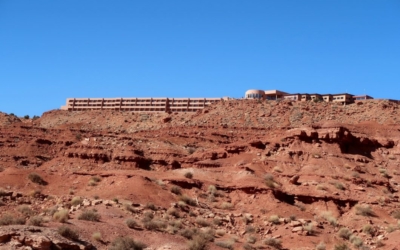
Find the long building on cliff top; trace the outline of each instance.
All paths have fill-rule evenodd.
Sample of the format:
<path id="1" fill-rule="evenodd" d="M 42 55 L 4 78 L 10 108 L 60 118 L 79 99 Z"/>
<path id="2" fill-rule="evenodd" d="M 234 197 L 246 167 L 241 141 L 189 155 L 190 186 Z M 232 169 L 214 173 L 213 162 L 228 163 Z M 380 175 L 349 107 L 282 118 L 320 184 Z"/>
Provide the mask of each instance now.
<path id="1" fill-rule="evenodd" d="M 68 98 L 65 105 L 60 108 L 63 110 L 75 111 L 94 110 L 115 110 L 139 112 L 195 112 L 222 100 L 229 100 L 230 98 L 225 97 L 223 98 Z M 368 95 L 356 96 L 347 93 L 339 94 L 291 94 L 277 90 L 247 90 L 244 97 L 246 99 L 255 99 L 276 101 L 280 100 L 301 101 L 317 101 L 336 102 L 344 104 L 352 103 L 357 100 L 361 100 L 374 99 Z"/>

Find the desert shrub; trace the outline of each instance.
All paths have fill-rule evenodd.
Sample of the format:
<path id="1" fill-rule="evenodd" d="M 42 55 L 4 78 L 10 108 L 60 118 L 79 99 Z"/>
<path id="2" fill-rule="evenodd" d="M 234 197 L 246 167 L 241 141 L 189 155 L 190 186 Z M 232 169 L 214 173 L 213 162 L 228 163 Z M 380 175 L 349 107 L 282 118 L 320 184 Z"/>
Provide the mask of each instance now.
<path id="1" fill-rule="evenodd" d="M 25 224 L 25 219 L 17 217 L 15 217 L 9 214 L 4 214 L 0 219 L 0 226 L 13 225 L 21 225 Z"/>
<path id="2" fill-rule="evenodd" d="M 338 236 L 341 238 L 348 240 L 352 234 L 350 230 L 347 228 L 341 228 L 338 233 Z"/>
<path id="3" fill-rule="evenodd" d="M 216 187 L 214 185 L 210 185 L 208 188 L 208 193 L 211 194 L 215 194 L 217 191 Z"/>
<path id="4" fill-rule="evenodd" d="M 124 208 L 129 212 L 133 213 L 137 213 L 138 212 L 137 209 L 136 209 L 131 205 L 127 203 L 125 205 L 124 203 Z"/>
<path id="5" fill-rule="evenodd" d="M 303 226 L 303 230 L 307 232 L 308 235 L 313 235 L 315 234 L 315 230 L 312 224 L 308 224 Z"/>
<path id="6" fill-rule="evenodd" d="M 62 223 L 66 223 L 67 222 L 69 218 L 69 214 L 68 210 L 64 209 L 63 209 L 59 211 L 58 211 L 53 214 L 53 218 L 54 220 Z"/>
<path id="7" fill-rule="evenodd" d="M 96 241 L 102 241 L 102 234 L 99 232 L 94 232 L 92 235 L 92 239 Z"/>
<path id="8" fill-rule="evenodd" d="M 362 246 L 363 244 L 363 243 L 362 239 L 356 236 L 352 235 L 350 238 L 350 242 L 356 247 L 358 248 Z"/>
<path id="9" fill-rule="evenodd" d="M 208 227 L 212 224 L 209 222 L 205 219 L 201 217 L 197 217 L 195 221 L 196 221 L 197 224 L 203 227 Z"/>
<path id="10" fill-rule="evenodd" d="M 202 250 L 206 249 L 207 239 L 206 239 L 200 235 L 196 235 L 198 236 L 194 236 L 192 240 L 188 242 L 188 249 L 191 250 Z"/>
<path id="11" fill-rule="evenodd" d="M 91 179 L 92 180 L 97 183 L 101 181 L 101 177 L 97 176 L 92 176 Z"/>
<path id="12" fill-rule="evenodd" d="M 43 218 L 44 217 L 38 216 L 34 216 L 30 218 L 28 222 L 29 225 L 36 226 L 40 227 L 43 226 L 44 221 Z"/>
<path id="13" fill-rule="evenodd" d="M 265 174 L 264 180 L 266 185 L 271 188 L 275 188 L 276 186 L 276 182 L 275 184 L 274 178 L 271 174 L 267 174 L 266 176 Z"/>
<path id="14" fill-rule="evenodd" d="M 180 220 L 172 220 L 174 221 L 170 221 L 169 224 L 169 225 L 179 229 L 182 228 L 182 221 Z"/>
<path id="15" fill-rule="evenodd" d="M 253 219 L 251 215 L 252 214 L 243 214 L 242 219 L 242 220 L 246 225 L 252 222 L 253 220 Z"/>
<path id="16" fill-rule="evenodd" d="M 277 215 L 271 215 L 268 220 L 270 220 L 268 221 L 274 224 L 280 224 L 279 220 L 279 216 Z"/>
<path id="17" fill-rule="evenodd" d="M 28 175 L 28 179 L 32 182 L 40 185 L 46 185 L 47 183 L 48 182 L 44 181 L 42 177 L 36 173 L 31 173 Z"/>
<path id="18" fill-rule="evenodd" d="M 180 200 L 191 206 L 196 206 L 197 204 L 197 202 L 193 199 L 185 195 L 183 195 L 179 197 Z"/>
<path id="19" fill-rule="evenodd" d="M 225 235 L 226 231 L 223 229 L 218 229 L 217 231 L 216 229 L 216 234 L 221 237 Z"/>
<path id="20" fill-rule="evenodd" d="M 111 200 L 118 204 L 119 202 L 118 198 L 116 197 L 115 197 Z"/>
<path id="21" fill-rule="evenodd" d="M 139 227 L 139 225 L 134 219 L 130 218 L 129 217 L 126 221 L 126 225 L 130 228 L 132 229 L 135 228 Z"/>
<path id="22" fill-rule="evenodd" d="M 81 220 L 91 221 L 96 222 L 100 221 L 101 216 L 95 211 L 93 210 L 85 210 L 79 215 L 78 219 Z"/>
<path id="23" fill-rule="evenodd" d="M 400 210 L 395 210 L 392 214 L 392 215 L 394 218 L 399 220 L 400 218 Z"/>
<path id="24" fill-rule="evenodd" d="M 334 246 L 334 250 L 352 250 L 347 246 L 348 245 L 344 243 L 340 243 Z"/>
<path id="25" fill-rule="evenodd" d="M 186 178 L 191 179 L 193 178 L 193 173 L 191 172 L 186 172 L 184 175 Z"/>
<path id="26" fill-rule="evenodd" d="M 156 206 L 152 203 L 147 203 L 145 206 L 146 209 L 149 209 L 154 211 L 157 210 Z"/>
<path id="27" fill-rule="evenodd" d="M 138 241 L 136 241 L 129 237 L 123 236 L 125 237 L 119 237 L 114 240 L 109 248 L 109 250 L 142 250 L 147 247 L 146 246 L 146 245 Z"/>
<path id="28" fill-rule="evenodd" d="M 26 216 L 30 216 L 34 214 L 33 210 L 28 206 L 26 205 L 22 205 L 18 207 L 17 210 L 17 211 Z"/>
<path id="29" fill-rule="evenodd" d="M 322 190 L 326 191 L 328 188 L 323 184 L 318 184 L 316 187 L 317 190 Z"/>
<path id="30" fill-rule="evenodd" d="M 143 225 L 147 230 L 160 231 L 161 231 L 166 228 L 167 228 L 167 224 L 163 221 L 159 220 L 152 220 L 150 221 L 144 222 Z"/>
<path id="31" fill-rule="evenodd" d="M 167 210 L 167 214 L 175 217 L 176 218 L 180 218 L 180 215 L 178 210 L 174 208 L 170 208 Z"/>
<path id="32" fill-rule="evenodd" d="M 385 246 L 385 245 L 382 240 L 378 240 L 377 242 L 376 240 L 376 247 L 379 248 Z"/>
<path id="33" fill-rule="evenodd" d="M 324 242 L 320 242 L 316 247 L 316 250 L 326 250 L 326 246 Z"/>
<path id="34" fill-rule="evenodd" d="M 281 241 L 278 239 L 272 238 L 268 238 L 266 239 L 265 239 L 263 243 L 266 245 L 273 247 L 277 249 L 281 249 L 282 248 Z"/>
<path id="35" fill-rule="evenodd" d="M 366 226 L 365 224 L 362 230 L 364 233 L 371 235 L 373 235 L 375 230 L 374 229 L 370 224 L 366 224 Z"/>
<path id="36" fill-rule="evenodd" d="M 243 246 L 243 249 L 246 250 L 255 250 L 255 248 L 249 244 L 247 243 L 246 242 Z"/>
<path id="37" fill-rule="evenodd" d="M 233 249 L 234 241 L 230 240 L 226 240 L 228 241 L 219 241 L 215 242 L 215 245 L 220 246 L 218 247 L 229 249 Z"/>
<path id="38" fill-rule="evenodd" d="M 0 188 L 0 197 L 2 197 L 8 195 L 8 192 L 3 189 Z"/>
<path id="39" fill-rule="evenodd" d="M 71 204 L 72 206 L 76 206 L 81 204 L 82 203 L 82 199 L 79 197 L 74 197 L 73 199 L 72 197 Z"/>
<path id="40" fill-rule="evenodd" d="M 62 236 L 66 238 L 71 240 L 76 241 L 79 239 L 79 235 L 77 231 L 74 230 L 67 226 L 64 225 L 58 228 L 58 233 Z"/>
<path id="41" fill-rule="evenodd" d="M 222 218 L 221 218 L 217 216 L 213 218 L 213 224 L 217 226 L 223 225 L 222 224 Z"/>
<path id="42" fill-rule="evenodd" d="M 229 202 L 223 202 L 220 206 L 221 209 L 230 210 L 233 208 L 233 204 Z"/>
<path id="43" fill-rule="evenodd" d="M 245 231 L 247 234 L 255 233 L 256 230 L 255 227 L 251 226 L 246 226 Z"/>
<path id="44" fill-rule="evenodd" d="M 188 239 L 192 239 L 194 235 L 197 235 L 198 231 L 196 228 L 191 228 L 193 229 L 183 229 L 182 232 L 181 230 L 179 234 L 184 237 Z"/>
<path id="45" fill-rule="evenodd" d="M 337 224 L 337 219 L 330 213 L 332 212 L 327 211 L 325 213 L 324 211 L 321 215 L 324 219 L 328 221 L 331 225 L 336 226 Z"/>
<path id="46" fill-rule="evenodd" d="M 248 236 L 246 241 L 248 242 L 246 243 L 254 244 L 257 240 L 256 236 L 252 235 L 250 235 Z"/>
<path id="47" fill-rule="evenodd" d="M 145 212 L 143 215 L 142 222 L 145 222 L 143 223 L 151 221 L 154 217 L 153 213 L 149 211 Z"/>
<path id="48" fill-rule="evenodd" d="M 172 186 L 170 190 L 171 190 L 171 192 L 177 195 L 181 195 L 182 193 L 182 191 L 180 187 L 176 186 Z"/>
<path id="49" fill-rule="evenodd" d="M 375 214 L 372 210 L 372 208 L 368 205 L 358 205 L 354 208 L 356 209 L 356 213 L 357 215 L 368 216 L 375 216 Z"/>
<path id="50" fill-rule="evenodd" d="M 335 182 L 333 185 L 338 189 L 341 190 L 345 190 L 346 189 L 343 183 L 339 182 Z"/>

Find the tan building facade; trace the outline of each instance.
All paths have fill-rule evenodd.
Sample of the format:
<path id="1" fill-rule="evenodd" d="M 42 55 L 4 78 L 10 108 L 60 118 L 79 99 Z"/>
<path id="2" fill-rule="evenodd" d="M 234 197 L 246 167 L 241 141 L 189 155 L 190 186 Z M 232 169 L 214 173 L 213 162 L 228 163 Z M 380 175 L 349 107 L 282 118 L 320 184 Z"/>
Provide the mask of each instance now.
<path id="1" fill-rule="evenodd" d="M 367 95 L 355 96 L 351 94 L 346 93 L 338 94 L 316 94 L 318 93 L 311 94 L 305 93 L 301 94 L 297 93 L 293 94 L 289 94 L 285 92 L 277 90 L 265 90 L 267 91 L 259 90 L 248 90 L 245 95 L 245 99 L 251 99 L 274 100 L 280 100 L 303 101 L 316 101 L 335 102 L 343 104 L 349 104 L 355 101 L 362 100 L 373 99 L 372 97 Z"/>
<path id="2" fill-rule="evenodd" d="M 224 99 L 222 98 L 67 98 L 66 105 L 61 107 L 62 110 L 78 111 L 91 110 L 115 110 L 141 112 L 195 112 L 204 108 L 205 107 Z"/>

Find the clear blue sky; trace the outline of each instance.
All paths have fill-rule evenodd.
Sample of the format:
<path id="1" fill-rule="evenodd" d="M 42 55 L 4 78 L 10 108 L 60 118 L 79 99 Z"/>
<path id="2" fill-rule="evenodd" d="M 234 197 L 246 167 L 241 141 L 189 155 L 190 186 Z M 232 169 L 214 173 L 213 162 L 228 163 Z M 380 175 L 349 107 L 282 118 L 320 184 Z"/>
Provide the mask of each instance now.
<path id="1" fill-rule="evenodd" d="M 291 0 L 139 0 L 106 0 L 0 0 L 0 111 L 21 115 L 39 115 L 48 110 L 60 108 L 68 97 L 242 97 L 247 89 L 278 89 L 289 92 L 300 92 L 369 94 L 377 98 L 400 99 L 400 1 L 340 0 Z"/>

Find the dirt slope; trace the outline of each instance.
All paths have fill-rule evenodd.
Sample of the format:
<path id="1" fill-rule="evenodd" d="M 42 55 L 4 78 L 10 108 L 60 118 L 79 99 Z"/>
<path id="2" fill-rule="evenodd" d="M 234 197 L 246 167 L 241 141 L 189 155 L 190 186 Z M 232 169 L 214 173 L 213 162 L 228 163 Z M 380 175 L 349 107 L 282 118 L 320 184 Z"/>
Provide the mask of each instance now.
<path id="1" fill-rule="evenodd" d="M 400 169 L 400 145 L 399 105 L 385 100 L 372 100 L 344 106 L 330 103 L 298 102 L 282 102 L 234 100 L 220 103 L 193 114 L 149 114 L 112 111 L 88 111 L 84 112 L 50 111 L 35 121 L 21 121 L 0 113 L 0 218 L 0 224 L 17 224 L 6 220 L 8 215 L 34 225 L 38 215 L 43 221 L 42 226 L 55 232 L 63 224 L 53 218 L 56 211 L 68 209 L 68 226 L 78 232 L 82 248 L 108 249 L 118 236 L 128 236 L 146 244 L 149 249 L 325 249 L 333 249 L 343 243 L 351 249 L 393 249 L 400 244 L 398 234 Z M 0 229 L 0 244 L 22 248 L 32 243 L 3 236 Z M 99 222 L 78 219 L 81 214 L 94 208 L 100 216 Z M 59 244 L 48 235 L 49 245 Z M 131 228 L 125 223 L 130 218 Z"/>

